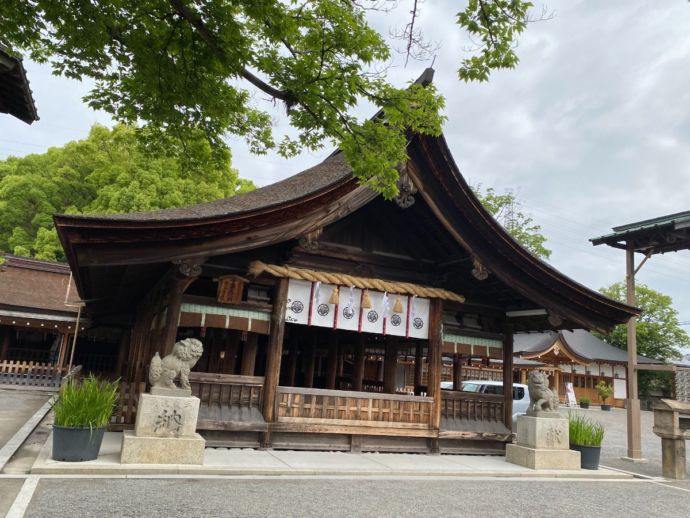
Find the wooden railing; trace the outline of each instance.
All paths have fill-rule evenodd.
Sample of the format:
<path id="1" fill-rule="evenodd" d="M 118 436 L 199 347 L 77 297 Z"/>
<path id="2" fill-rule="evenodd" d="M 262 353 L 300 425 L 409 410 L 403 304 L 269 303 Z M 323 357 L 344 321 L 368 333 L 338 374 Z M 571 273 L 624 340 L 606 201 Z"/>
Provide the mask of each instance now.
<path id="1" fill-rule="evenodd" d="M 279 386 L 277 390 L 276 405 L 276 413 L 279 422 L 300 422 L 304 423 L 400 427 L 404 426 L 425 428 L 429 427 L 433 403 L 433 398 L 391 394 L 376 394 L 360 392 L 288 387 Z"/>
<path id="2" fill-rule="evenodd" d="M 119 386 L 119 397 L 116 405 L 116 409 L 111 418 L 109 428 L 112 432 L 124 429 L 129 429 L 133 428 L 136 419 L 136 415 L 139 398 L 139 394 L 145 391 L 145 382 L 121 382 Z"/>
<path id="3" fill-rule="evenodd" d="M 192 394 L 200 399 L 202 406 L 239 407 L 260 409 L 262 404 L 264 377 L 254 376 L 247 376 L 192 372 L 189 376 Z"/>
<path id="4" fill-rule="evenodd" d="M 6 360 L 0 362 L 0 384 L 15 385 L 31 387 L 38 387 L 59 388 L 61 379 L 66 373 L 66 367 L 60 368 L 48 363 L 28 361 L 12 361 Z"/>
<path id="5" fill-rule="evenodd" d="M 488 394 L 481 394 L 469 392 L 451 391 L 441 390 L 441 416 L 450 419 L 457 419 L 479 421 L 495 421 L 502 422 L 504 418 L 503 412 L 504 402 L 502 395 Z"/>

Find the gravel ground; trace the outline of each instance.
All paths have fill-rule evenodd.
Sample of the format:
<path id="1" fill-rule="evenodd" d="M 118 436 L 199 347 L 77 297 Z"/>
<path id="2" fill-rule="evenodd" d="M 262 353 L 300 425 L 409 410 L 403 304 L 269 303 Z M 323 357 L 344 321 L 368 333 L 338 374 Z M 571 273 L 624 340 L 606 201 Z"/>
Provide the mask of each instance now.
<path id="1" fill-rule="evenodd" d="M 571 411 L 583 414 L 605 425 L 606 429 L 600 463 L 603 465 L 655 477 L 662 477 L 661 450 L 661 439 L 653 433 L 653 411 L 641 411 L 641 441 L 642 455 L 647 462 L 637 464 L 621 458 L 627 455 L 627 435 L 626 410 L 614 408 L 609 412 L 602 411 L 599 407 L 586 410 L 578 409 Z M 690 474 L 690 457 L 689 457 L 688 468 Z"/>
<path id="2" fill-rule="evenodd" d="M 690 504 L 690 490 L 674 488 L 648 481 L 595 481 L 455 480 L 442 479 L 432 480 L 320 480 L 316 479 L 296 480 L 276 479 L 272 480 L 204 479 L 178 480 L 142 479 L 112 479 L 74 480 L 42 479 L 26 512 L 25 517 L 36 518 L 61 516 L 100 517 L 129 517 L 152 516 L 181 517 L 262 517 L 266 516 L 295 517 L 386 517 L 437 516 L 528 517 L 553 515 L 549 510 L 564 509 L 577 510 L 577 516 L 597 516 L 614 514 L 628 518 L 642 516 L 687 517 Z"/>

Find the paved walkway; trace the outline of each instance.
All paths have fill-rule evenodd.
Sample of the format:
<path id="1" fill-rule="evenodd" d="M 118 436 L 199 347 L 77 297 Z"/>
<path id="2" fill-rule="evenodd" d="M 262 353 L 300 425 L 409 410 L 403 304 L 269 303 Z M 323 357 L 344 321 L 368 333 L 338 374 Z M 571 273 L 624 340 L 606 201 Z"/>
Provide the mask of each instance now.
<path id="1" fill-rule="evenodd" d="M 439 475 L 461 477 L 534 477 L 603 478 L 612 479 L 631 478 L 627 475 L 609 470 L 533 470 L 505 462 L 505 457 L 495 456 L 395 454 L 296 451 L 206 448 L 204 466 L 174 465 L 123 465 L 119 463 L 121 438 L 121 433 L 106 433 L 98 460 L 78 463 L 59 462 L 51 459 L 51 440 L 47 441 L 31 470 L 31 474 L 71 474 L 75 475 L 96 474 L 130 474 L 134 475 L 155 474 L 244 475 L 312 475 L 327 476 L 331 475 L 362 476 L 383 475 L 428 476 Z"/>
<path id="2" fill-rule="evenodd" d="M 47 392 L 32 391 L 8 389 L 0 389 L 0 448 L 2 448 L 15 434 L 34 414 L 38 410 L 48 401 L 52 394 Z"/>

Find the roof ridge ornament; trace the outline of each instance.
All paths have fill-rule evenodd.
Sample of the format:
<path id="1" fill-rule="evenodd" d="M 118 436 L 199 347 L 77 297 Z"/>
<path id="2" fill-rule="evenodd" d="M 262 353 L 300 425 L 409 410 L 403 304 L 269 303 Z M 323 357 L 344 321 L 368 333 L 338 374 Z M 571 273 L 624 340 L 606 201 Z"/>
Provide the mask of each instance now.
<path id="1" fill-rule="evenodd" d="M 407 162 L 401 162 L 396 168 L 399 173 L 399 178 L 396 183 L 399 193 L 395 198 L 396 203 L 401 209 L 406 209 L 414 205 L 415 201 L 414 195 L 419 191 L 414 184 L 409 174 Z"/>

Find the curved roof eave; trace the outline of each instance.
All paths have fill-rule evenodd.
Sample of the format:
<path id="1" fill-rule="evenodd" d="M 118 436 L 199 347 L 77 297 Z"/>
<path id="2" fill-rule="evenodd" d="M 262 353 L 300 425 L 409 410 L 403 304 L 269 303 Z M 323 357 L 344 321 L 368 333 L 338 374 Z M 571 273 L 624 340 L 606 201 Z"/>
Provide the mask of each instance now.
<path id="1" fill-rule="evenodd" d="M 639 309 L 613 300 L 571 279 L 529 252 L 513 239 L 483 206 L 462 176 L 451 154 L 444 137 L 417 136 L 417 148 L 410 146 L 411 156 L 423 164 L 424 170 L 410 171 L 421 194 L 444 224 L 462 245 L 496 276 L 526 297 L 540 304 L 545 308 L 584 327 L 610 333 L 612 327 L 642 313 Z M 427 180 L 429 173 L 434 176 L 438 187 L 434 190 Z M 448 214 L 451 207 L 454 214 Z"/>

